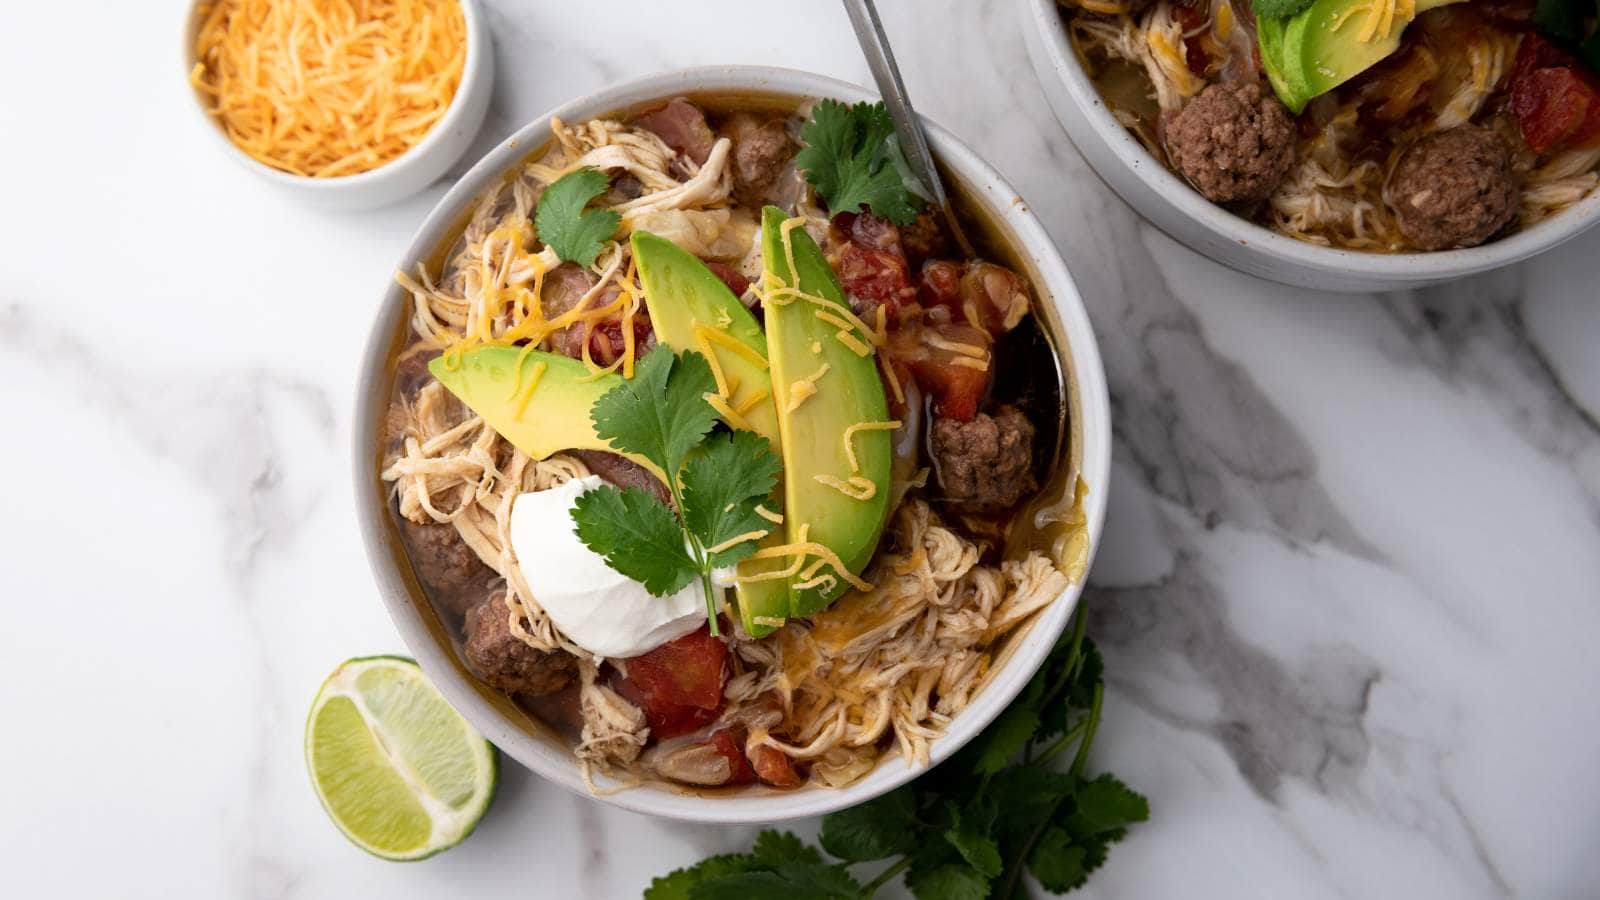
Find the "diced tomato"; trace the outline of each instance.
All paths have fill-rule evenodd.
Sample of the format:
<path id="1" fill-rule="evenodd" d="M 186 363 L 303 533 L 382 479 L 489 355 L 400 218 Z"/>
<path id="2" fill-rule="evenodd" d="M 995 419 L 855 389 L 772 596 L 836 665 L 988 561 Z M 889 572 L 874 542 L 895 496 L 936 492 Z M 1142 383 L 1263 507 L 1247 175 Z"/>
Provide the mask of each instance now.
<path id="1" fill-rule="evenodd" d="M 928 260 L 922 267 L 920 275 L 919 298 L 924 307 L 943 306 L 950 308 L 954 312 L 959 313 L 961 301 L 961 281 L 963 269 L 959 263 L 943 260 Z"/>
<path id="2" fill-rule="evenodd" d="M 727 645 L 703 626 L 699 630 L 658 647 L 644 655 L 623 661 L 627 675 L 616 682 L 616 690 L 643 710 L 655 738 L 668 738 L 692 732 L 716 720 L 722 711 L 724 670 L 728 653 Z"/>
<path id="3" fill-rule="evenodd" d="M 592 361 L 607 367 L 622 356 L 626 349 L 623 337 L 623 327 L 620 320 L 607 320 L 595 326 L 590 333 L 590 354 Z M 642 359 L 653 334 L 653 326 L 647 315 L 640 313 L 633 318 L 634 346 L 636 359 Z"/>
<path id="4" fill-rule="evenodd" d="M 969 324 L 976 324 L 997 335 L 1016 326 L 1029 309 L 1029 295 L 1026 285 L 1020 277 L 1005 267 L 981 261 L 969 263 L 960 283 L 962 310 Z"/>
<path id="5" fill-rule="evenodd" d="M 707 266 L 729 289 L 736 296 L 742 296 L 749 287 L 750 281 L 738 269 L 721 262 L 709 260 L 703 260 Z"/>
<path id="6" fill-rule="evenodd" d="M 852 240 L 842 243 L 831 261 L 843 290 L 849 296 L 852 306 L 859 316 L 871 313 L 880 305 L 887 306 L 891 315 L 897 315 L 901 305 L 913 302 L 917 289 L 912 286 L 905 257 L 897 250 L 875 249 Z"/>
<path id="7" fill-rule="evenodd" d="M 759 745 L 750 753 L 755 775 L 768 785 L 781 788 L 793 788 L 801 785 L 802 780 L 787 755 L 777 749 L 764 745 Z"/>
<path id="8" fill-rule="evenodd" d="M 1510 92 L 1510 108 L 1517 118 L 1525 142 L 1531 151 L 1542 155 L 1559 150 L 1590 147 L 1600 143 L 1600 81 L 1572 56 L 1536 34 L 1528 34 L 1522 41 L 1514 64 Z"/>
<path id="9" fill-rule="evenodd" d="M 1205 49 L 1203 41 L 1209 33 L 1210 14 L 1209 7 L 1193 6 L 1178 4 L 1172 8 L 1173 16 L 1181 28 L 1184 35 L 1185 60 L 1190 71 L 1198 77 L 1206 78 L 1211 62 L 1210 54 Z"/>
<path id="10" fill-rule="evenodd" d="M 741 785 L 756 782 L 758 775 L 757 770 L 752 767 L 744 752 L 742 737 L 733 729 L 723 729 L 714 733 L 711 738 L 712 747 L 729 761 L 731 777 L 724 785 Z"/>
<path id="11" fill-rule="evenodd" d="M 965 422 L 973 420 L 988 386 L 990 371 L 954 365 L 946 361 L 926 360 L 911 363 L 911 368 L 919 385 L 935 398 L 935 412 L 939 415 Z"/>
<path id="12" fill-rule="evenodd" d="M 988 333 L 981 329 L 958 323 L 943 325 L 924 322 L 917 326 L 904 328 L 891 334 L 888 354 L 898 370 L 909 369 L 919 387 L 933 398 L 935 413 L 962 421 L 972 421 L 989 386 L 993 361 L 974 368 L 975 356 L 960 351 L 958 344 L 988 349 L 990 341 Z"/>

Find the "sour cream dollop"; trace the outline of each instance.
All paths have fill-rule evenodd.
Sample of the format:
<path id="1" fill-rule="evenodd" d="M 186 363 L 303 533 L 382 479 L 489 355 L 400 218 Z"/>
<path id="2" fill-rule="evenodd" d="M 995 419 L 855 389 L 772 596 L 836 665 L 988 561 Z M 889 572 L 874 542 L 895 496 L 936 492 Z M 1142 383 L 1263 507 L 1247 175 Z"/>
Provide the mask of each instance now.
<path id="1" fill-rule="evenodd" d="M 616 571 L 580 541 L 570 513 L 580 495 L 605 483 L 598 476 L 586 476 L 542 491 L 522 493 L 513 502 L 510 524 L 511 542 L 521 571 L 535 600 L 569 639 L 587 651 L 612 659 L 638 656 L 697 629 L 707 620 L 704 599 L 698 581 L 666 598 L 651 595 L 641 584 Z"/>

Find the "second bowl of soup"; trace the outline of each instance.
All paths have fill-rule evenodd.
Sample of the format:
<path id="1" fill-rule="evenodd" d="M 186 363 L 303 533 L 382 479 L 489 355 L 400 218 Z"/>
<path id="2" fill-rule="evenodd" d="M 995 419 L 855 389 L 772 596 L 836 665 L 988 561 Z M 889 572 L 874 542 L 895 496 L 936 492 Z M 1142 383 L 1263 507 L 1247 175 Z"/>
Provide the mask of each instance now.
<path id="1" fill-rule="evenodd" d="M 1348 0 L 1290 0 L 1252 4 L 1241 0 L 1017 0 L 1025 37 L 1049 100 L 1076 145 L 1112 188 L 1159 227 L 1198 251 L 1246 272 L 1291 284 L 1334 290 L 1392 289 L 1440 282 L 1514 262 L 1555 246 L 1600 220 L 1600 81 L 1580 53 L 1544 31 L 1531 0 L 1365 5 Z"/>

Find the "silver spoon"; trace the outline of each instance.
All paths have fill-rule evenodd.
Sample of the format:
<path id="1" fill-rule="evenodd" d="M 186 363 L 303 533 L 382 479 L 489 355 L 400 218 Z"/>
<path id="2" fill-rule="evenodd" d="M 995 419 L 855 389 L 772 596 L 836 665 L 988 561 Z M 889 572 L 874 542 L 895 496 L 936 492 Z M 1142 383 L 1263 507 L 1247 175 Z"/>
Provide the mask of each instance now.
<path id="1" fill-rule="evenodd" d="M 976 256 L 956 217 L 928 146 L 923 129 L 909 99 L 873 0 L 842 0 L 846 11 L 892 121 L 906 161 L 941 210 L 952 234 L 966 258 L 971 259 Z"/>

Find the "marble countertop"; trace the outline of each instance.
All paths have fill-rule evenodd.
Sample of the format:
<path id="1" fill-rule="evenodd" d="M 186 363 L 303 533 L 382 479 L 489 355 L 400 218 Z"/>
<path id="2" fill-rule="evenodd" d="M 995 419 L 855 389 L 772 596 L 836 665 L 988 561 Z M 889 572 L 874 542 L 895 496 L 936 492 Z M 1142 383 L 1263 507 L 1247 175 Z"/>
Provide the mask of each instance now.
<path id="1" fill-rule="evenodd" d="M 1074 271 L 1102 342 L 1117 422 L 1110 520 L 1088 598 L 1110 681 L 1098 760 L 1150 796 L 1154 812 L 1080 895 L 1089 898 L 1580 898 L 1600 891 L 1600 652 L 1600 299 L 1594 286 L 1600 230 L 1524 266 L 1447 287 L 1390 296 L 1319 295 L 1253 280 L 1199 258 L 1138 219 L 1093 176 L 1052 117 L 1027 60 L 1009 0 L 883 0 L 883 13 L 920 106 L 989 157 L 1041 216 Z M 8 476 L 0 540 L 0 860 L 0 896 L 634 897 L 653 874 L 748 841 L 751 829 L 679 826 L 609 809 L 507 766 L 493 811 L 468 843 L 424 864 L 387 865 L 357 852 L 330 826 L 308 786 L 300 751 L 302 717 L 322 677 L 346 656 L 404 650 L 374 593 L 354 523 L 347 450 L 357 358 L 376 301 L 412 231 L 445 187 L 369 214 L 313 210 L 242 171 L 202 134 L 177 60 L 182 4 L 7 4 L 0 68 L 0 169 L 8 174 L 0 236 L 0 466 Z M 769 63 L 868 79 L 835 4 L 733 0 L 588 4 L 494 0 L 499 85 L 477 152 L 555 103 L 626 76 L 695 63 Z"/>

